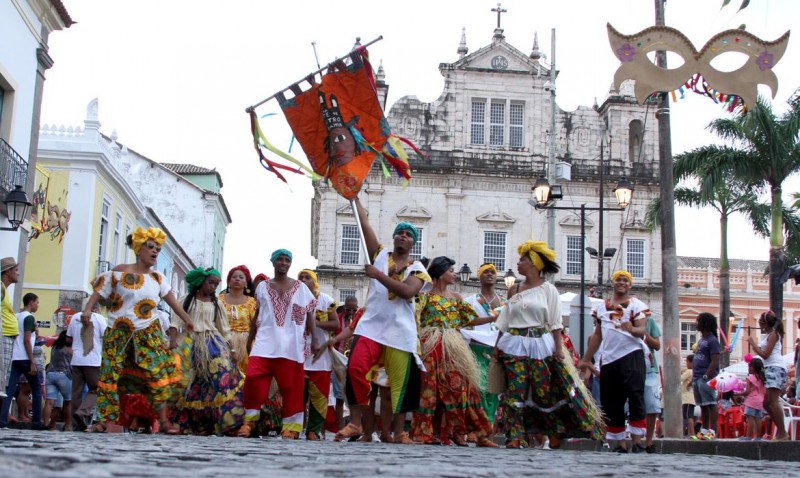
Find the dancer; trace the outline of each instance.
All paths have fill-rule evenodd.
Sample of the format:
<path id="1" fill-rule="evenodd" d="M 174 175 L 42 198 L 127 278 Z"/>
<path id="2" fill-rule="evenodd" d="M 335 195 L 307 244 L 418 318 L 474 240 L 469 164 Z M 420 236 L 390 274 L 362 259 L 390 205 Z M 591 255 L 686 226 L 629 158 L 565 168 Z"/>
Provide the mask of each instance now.
<path id="1" fill-rule="evenodd" d="M 304 423 L 304 364 L 306 356 L 305 333 L 312 336 L 312 351 L 317 349 L 314 314 L 317 302 L 312 293 L 302 282 L 289 278 L 288 274 L 292 260 L 292 253 L 284 248 L 272 252 L 271 259 L 275 272 L 273 279 L 260 283 L 256 290 L 256 297 L 259 307 L 259 318 L 251 324 L 250 337 L 254 340 L 248 364 L 244 386 L 245 422 L 236 435 L 243 437 L 249 437 L 260 415 L 260 407 L 268 398 L 272 380 L 276 379 L 282 398 L 282 439 L 298 439 Z"/>
<path id="2" fill-rule="evenodd" d="M 430 291 L 421 295 L 420 334 L 425 371 L 422 375 L 420 406 L 413 416 L 412 427 L 412 438 L 423 443 L 455 444 L 461 446 L 467 446 L 466 434 L 474 432 L 478 447 L 498 447 L 489 437 L 493 429 L 481 405 L 478 389 L 481 384 L 480 370 L 459 329 L 471 325 L 479 326 L 495 320 L 492 316 L 478 318 L 472 306 L 463 301 L 458 294 L 446 289 L 455 283 L 454 260 L 441 256 L 432 260 L 427 270 L 434 283 Z"/>
<path id="3" fill-rule="evenodd" d="M 306 439 L 314 441 L 320 440 L 326 420 L 329 414 L 328 400 L 330 391 L 333 360 L 328 350 L 321 354 L 307 357 L 304 366 L 307 382 L 309 402 L 309 414 L 306 429 Z M 331 336 L 339 327 L 338 317 L 336 313 L 336 303 L 332 297 L 319 291 L 319 286 L 316 273 L 309 269 L 302 269 L 298 276 L 298 280 L 305 284 L 316 298 L 317 302 L 315 317 L 315 338 L 318 344 L 323 344 L 330 340 Z M 308 337 L 306 344 L 310 349 L 312 337 Z"/>
<path id="4" fill-rule="evenodd" d="M 161 431 L 167 434 L 179 434 L 180 428 L 168 420 L 165 403 L 172 393 L 172 387 L 181 380 L 182 375 L 174 356 L 170 351 L 157 317 L 153 312 L 162 298 L 183 321 L 185 330 L 193 331 L 193 322 L 177 301 L 165 277 L 159 272 L 153 269 L 167 236 L 161 229 L 155 228 L 144 229 L 140 227 L 126 238 L 126 244 L 135 252 L 136 263 L 118 265 L 112 270 L 97 277 L 94 284 L 94 292 L 85 305 L 81 318 L 84 328 L 88 327 L 95 303 L 103 297 L 109 304 L 109 326 L 106 331 L 103 344 L 97 411 L 100 420 L 86 431 L 95 432 L 106 432 L 106 422 L 116 420 L 120 413 L 119 393 L 143 394 L 157 413 Z"/>
<path id="5" fill-rule="evenodd" d="M 480 318 L 491 318 L 490 322 L 479 326 L 472 325 L 462 330 L 462 334 L 469 340 L 470 347 L 480 369 L 481 379 L 480 390 L 481 404 L 489 420 L 490 424 L 494 425 L 499 403 L 499 395 L 488 392 L 487 387 L 487 376 L 490 360 L 497 338 L 497 332 L 494 324 L 501 309 L 506 303 L 506 299 L 497 294 L 495 287 L 497 276 L 497 271 L 495 265 L 491 263 L 485 263 L 478 269 L 478 276 L 481 286 L 481 291 L 464 299 L 471 305 Z"/>
<path id="6" fill-rule="evenodd" d="M 199 435 L 228 434 L 241 426 L 244 420 L 244 407 L 242 399 L 243 382 L 235 357 L 238 351 L 229 344 L 230 332 L 227 315 L 215 292 L 221 278 L 220 272 L 213 268 L 196 268 L 186 274 L 185 279 L 190 291 L 182 300 L 183 308 L 192 318 L 194 330 L 187 333 L 185 346 L 190 348 L 189 378 L 185 391 L 177 402 L 175 418 L 182 432 Z M 169 329 L 170 348 L 177 348 L 180 318 L 174 313 Z"/>
<path id="7" fill-rule="evenodd" d="M 646 451 L 640 442 L 646 431 L 644 392 L 646 367 L 643 337 L 645 336 L 647 318 L 650 314 L 648 307 L 630 294 L 633 278 L 629 271 L 619 270 L 612 274 L 614 289 L 613 296 L 601 303 L 593 314 L 595 318 L 595 330 L 590 338 L 581 363 L 581 369 L 589 369 L 593 366 L 591 360 L 601 346 L 600 389 L 602 408 L 606 418 L 607 429 L 606 440 L 619 442 L 613 451 L 620 453 L 628 453 L 626 438 L 626 417 L 628 421 L 628 430 L 631 434 L 632 452 L 637 453 Z M 630 409 L 627 417 L 625 410 L 626 400 Z"/>
<path id="8" fill-rule="evenodd" d="M 517 264 L 518 271 L 526 280 L 510 292 L 509 300 L 495 323 L 500 332 L 495 352 L 506 370 L 507 389 L 502 401 L 502 412 L 497 426 L 507 434 L 506 448 L 522 448 L 527 435 L 540 434 L 558 438 L 562 436 L 599 438 L 602 429 L 600 414 L 571 361 L 567 357 L 562 342 L 562 326 L 559 295 L 555 287 L 544 279 L 544 275 L 558 273 L 559 267 L 555 260 L 555 252 L 547 248 L 544 242 L 527 241 L 517 247 L 520 258 Z M 551 439 L 551 447 L 557 444 Z"/>
<path id="9" fill-rule="evenodd" d="M 229 338 L 232 350 L 236 350 L 237 363 L 242 374 L 246 371 L 249 354 L 249 350 L 247 340 L 252 322 L 256 319 L 257 302 L 253 296 L 254 290 L 249 269 L 244 265 L 239 265 L 229 270 L 226 279 L 228 286 L 224 293 L 219 294 L 219 299 L 227 314 L 230 330 Z"/>
<path id="10" fill-rule="evenodd" d="M 337 433 L 337 440 L 362 435 L 362 414 L 373 412 L 368 408 L 371 388 L 369 377 L 375 365 L 384 364 L 390 382 L 393 417 L 394 443 L 414 443 L 403 430 L 405 412 L 416 410 L 419 405 L 419 366 L 417 328 L 415 317 L 415 298 L 417 294 L 430 288 L 430 278 L 422 265 L 409 257 L 409 252 L 417 240 L 418 232 L 414 226 L 405 222 L 398 224 L 393 233 L 393 246 L 391 251 L 382 247 L 369 223 L 365 209 L 356 197 L 355 202 L 362 226 L 368 254 L 374 262 L 365 266 L 365 272 L 370 281 L 369 292 L 364 313 L 355 331 L 355 337 L 348 365 L 348 376 L 346 392 L 351 409 L 351 422 Z"/>

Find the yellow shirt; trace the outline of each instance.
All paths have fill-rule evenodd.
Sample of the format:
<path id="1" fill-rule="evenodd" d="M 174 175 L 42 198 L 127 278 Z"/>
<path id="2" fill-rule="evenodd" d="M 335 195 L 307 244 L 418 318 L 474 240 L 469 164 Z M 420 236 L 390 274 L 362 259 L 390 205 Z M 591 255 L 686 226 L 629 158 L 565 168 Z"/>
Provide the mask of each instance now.
<path id="1" fill-rule="evenodd" d="M 13 309 L 11 299 L 4 284 L 0 283 L 3 292 L 2 305 L 2 336 L 15 337 L 19 335 L 19 324 Z"/>

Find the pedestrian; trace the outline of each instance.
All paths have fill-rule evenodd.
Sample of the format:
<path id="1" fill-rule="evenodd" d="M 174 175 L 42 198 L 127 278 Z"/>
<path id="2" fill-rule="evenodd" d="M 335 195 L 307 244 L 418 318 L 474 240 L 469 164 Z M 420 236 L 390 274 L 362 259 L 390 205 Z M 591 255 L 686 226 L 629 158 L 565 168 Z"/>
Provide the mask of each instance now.
<path id="1" fill-rule="evenodd" d="M 64 431 L 71 431 L 72 419 L 71 407 L 72 377 L 71 359 L 73 354 L 72 347 L 68 345 L 67 330 L 62 330 L 52 346 L 49 363 L 46 374 L 46 398 L 43 421 L 51 430 L 55 428 L 55 421 L 51 421 L 52 411 L 57 401 L 61 400 L 61 407 L 64 424 Z"/>
<path id="2" fill-rule="evenodd" d="M 738 440 L 760 440 L 761 421 L 764 415 L 763 404 L 766 391 L 765 386 L 765 375 L 763 361 L 757 357 L 753 357 L 748 365 L 748 375 L 745 390 L 741 393 L 736 395 L 745 397 L 744 402 L 745 409 L 744 414 L 747 425 L 746 435 Z"/>
<path id="3" fill-rule="evenodd" d="M 242 374 L 246 371 L 249 354 L 247 340 L 252 322 L 256 319 L 257 302 L 253 296 L 254 290 L 249 269 L 244 265 L 239 265 L 229 270 L 226 281 L 227 287 L 224 293 L 219 294 L 219 299 L 226 311 L 230 328 L 230 337 L 231 347 L 237 351 L 237 363 Z"/>
<path id="4" fill-rule="evenodd" d="M 507 383 L 506 392 L 501 400 L 501 417 L 497 425 L 497 429 L 506 433 L 506 448 L 522 448 L 531 435 L 551 436 L 551 448 L 557 448 L 561 436 L 600 438 L 602 426 L 601 416 L 578 374 L 562 343 L 562 323 L 559 294 L 554 285 L 546 280 L 547 275 L 556 274 L 560 269 L 554 252 L 544 242 L 526 241 L 516 248 L 519 255 L 517 270 L 525 278 L 524 282 L 509 290 L 508 302 L 499 315 L 496 324 L 500 333 L 496 346 L 496 355 L 506 371 Z"/>
<path id="5" fill-rule="evenodd" d="M 107 328 L 107 319 L 100 314 L 100 302 L 93 304 L 91 316 L 84 327 L 81 313 L 75 314 L 70 318 L 66 332 L 67 344 L 72 349 L 71 364 L 71 395 L 72 419 L 74 430 L 83 431 L 91 424 L 95 414 L 102 356 L 103 338 Z"/>
<path id="6" fill-rule="evenodd" d="M 470 348 L 478 364 L 481 376 L 480 393 L 482 406 L 485 411 L 490 424 L 494 425 L 499 403 L 499 396 L 487 390 L 487 376 L 490 360 L 497 338 L 497 331 L 494 323 L 501 310 L 506 304 L 506 300 L 497 293 L 495 288 L 497 277 L 497 271 L 495 265 L 491 263 L 484 263 L 479 268 L 478 273 L 481 289 L 478 293 L 466 297 L 465 301 L 471 305 L 480 318 L 491 317 L 491 322 L 480 325 L 472 325 L 461 331 L 468 338 Z"/>
<path id="7" fill-rule="evenodd" d="M 379 242 L 360 200 L 356 197 L 355 202 L 362 227 L 365 246 L 373 263 L 365 265 L 365 274 L 371 280 L 364 314 L 357 326 L 348 364 L 348 374 L 346 392 L 351 411 L 351 422 L 337 433 L 337 440 L 345 439 L 363 434 L 361 418 L 364 413 L 374 413 L 369 407 L 369 398 L 372 386 L 368 377 L 375 366 L 382 362 L 386 370 L 391 388 L 393 443 L 408 444 L 414 443 L 404 430 L 405 414 L 418 408 L 419 404 L 420 371 L 421 361 L 418 355 L 418 343 L 415 298 L 419 292 L 430 289 L 430 279 L 422 264 L 408 256 L 418 237 L 417 227 L 402 221 L 394 228 L 392 249 L 384 248 Z"/>
<path id="8" fill-rule="evenodd" d="M 143 394 L 157 414 L 161 432 L 168 434 L 179 434 L 180 428 L 168 420 L 166 404 L 173 392 L 173 387 L 182 380 L 181 370 L 169 348 L 155 310 L 159 301 L 163 299 L 182 319 L 186 330 L 193 330 L 192 321 L 177 301 L 166 278 L 154 268 L 167 237 L 161 229 L 155 228 L 144 229 L 140 227 L 126 238 L 126 243 L 135 253 L 135 263 L 118 265 L 111 270 L 98 276 L 94 284 L 94 290 L 85 307 L 80 319 L 85 329 L 90 324 L 95 303 L 102 298 L 108 303 L 110 325 L 105 332 L 102 348 L 102 362 L 99 380 L 97 413 L 99 420 L 86 431 L 105 432 L 107 423 L 120 417 L 120 394 Z"/>
<path id="9" fill-rule="evenodd" d="M 685 431 L 684 436 L 694 436 L 696 432 L 695 429 L 695 404 L 692 380 L 692 371 L 694 354 L 690 354 L 685 358 L 686 370 L 682 372 L 681 377 L 682 414 L 684 423 Z"/>
<path id="10" fill-rule="evenodd" d="M 0 338 L 0 398 L 6 398 L 6 390 L 10 383 L 11 366 L 12 358 L 13 346 L 19 334 L 19 328 L 18 321 L 14 312 L 12 302 L 11 296 L 8 292 L 7 288 L 18 282 L 19 278 L 18 264 L 13 257 L 6 257 L 0 260 L 0 290 L 2 298 L 1 305 L 2 314 L 1 319 L 2 335 Z"/>
<path id="11" fill-rule="evenodd" d="M 325 350 L 321 354 L 315 355 L 309 354 L 305 361 L 304 366 L 308 396 L 308 414 L 306 430 L 306 439 L 313 441 L 320 440 L 327 426 L 332 428 L 336 426 L 335 421 L 335 410 L 329 410 L 329 398 L 333 365 L 333 359 L 329 350 Z M 336 312 L 336 301 L 330 296 L 320 291 L 316 273 L 309 269 L 302 269 L 298 275 L 298 280 L 305 284 L 315 297 L 317 302 L 314 318 L 315 322 L 315 335 L 316 343 L 321 344 L 327 343 L 333 334 L 339 327 L 339 321 Z M 312 342 L 312 337 L 308 336 L 306 340 L 307 352 L 311 350 Z"/>
<path id="12" fill-rule="evenodd" d="M 474 433 L 478 447 L 498 447 L 491 439 L 492 429 L 485 410 L 481 405 L 478 389 L 481 385 L 480 368 L 459 329 L 473 324 L 478 326 L 495 321 L 493 316 L 478 317 L 473 307 L 462 299 L 460 295 L 447 289 L 455 283 L 454 260 L 443 256 L 432 259 L 427 271 L 433 282 L 431 290 L 421 294 L 420 333 L 423 363 L 426 369 L 422 374 L 419 409 L 413 413 L 411 436 L 414 441 L 433 444 L 468 446 L 467 434 Z"/>
<path id="13" fill-rule="evenodd" d="M 784 390 L 787 374 L 787 368 L 782 356 L 782 344 L 784 337 L 784 331 L 783 322 L 770 309 L 759 316 L 759 325 L 761 333 L 760 342 L 756 342 L 755 338 L 748 336 L 748 340 L 754 353 L 761 357 L 764 363 L 765 393 L 763 407 L 772 420 L 776 428 L 774 441 L 784 441 L 790 439 L 785 429 L 783 412 L 779 402 L 779 398 Z"/>
<path id="14" fill-rule="evenodd" d="M 186 387 L 175 405 L 174 421 L 180 427 L 181 433 L 205 436 L 230 434 L 243 424 L 244 410 L 242 395 L 243 382 L 235 356 L 238 351 L 230 344 L 230 328 L 226 312 L 215 293 L 221 279 L 221 273 L 213 268 L 198 267 L 188 272 L 184 279 L 188 286 L 188 294 L 181 298 L 182 308 L 191 318 L 194 330 L 186 331 L 182 347 L 187 347 L 189 360 Z M 178 349 L 178 335 L 182 322 L 178 314 L 173 313 L 169 329 L 170 349 Z"/>
<path id="15" fill-rule="evenodd" d="M 35 430 L 41 430 L 45 429 L 42 419 L 42 387 L 33 354 L 33 350 L 36 339 L 36 320 L 33 314 L 38 311 L 39 299 L 37 295 L 32 293 L 28 293 L 23 296 L 23 309 L 15 315 L 18 322 L 18 329 L 22 332 L 17 337 L 12 347 L 11 372 L 6 392 L 7 396 L 3 399 L 2 410 L 0 414 L 0 428 L 7 427 L 12 400 L 19 380 L 21 376 L 25 377 L 31 389 L 30 393 L 32 397 L 32 419 L 31 428 Z"/>
<path id="16" fill-rule="evenodd" d="M 644 394 L 647 365 L 645 353 L 646 345 L 642 340 L 646 332 L 647 319 L 650 314 L 648 306 L 630 294 L 633 278 L 629 271 L 617 270 L 612 275 L 613 295 L 599 304 L 593 315 L 595 319 L 595 328 L 581 362 L 581 368 L 591 370 L 592 358 L 597 350 L 601 348 L 600 379 L 600 391 L 602 410 L 605 415 L 607 428 L 606 437 L 609 443 L 616 441 L 615 452 L 628 453 L 626 438 L 626 418 L 628 423 L 627 430 L 631 435 L 632 453 L 646 452 L 640 442 L 646 431 L 646 412 Z M 626 401 L 628 405 L 628 412 L 626 417 Z"/>
<path id="17" fill-rule="evenodd" d="M 718 328 L 717 319 L 713 314 L 704 312 L 699 314 L 696 320 L 696 329 L 701 335 L 694 353 L 693 368 L 693 388 L 696 404 L 701 408 L 701 429 L 693 438 L 701 440 L 710 440 L 716 438 L 716 432 L 718 419 L 717 392 L 709 386 L 709 382 L 719 373 L 719 358 L 721 349 L 717 334 Z"/>
<path id="18" fill-rule="evenodd" d="M 284 248 L 272 252 L 271 259 L 276 275 L 270 280 L 261 282 L 256 289 L 255 295 L 259 309 L 258 319 L 252 323 L 250 334 L 253 343 L 246 373 L 244 388 L 245 421 L 236 436 L 249 437 L 259 419 L 261 406 L 269 397 L 270 389 L 273 379 L 277 382 L 282 400 L 282 421 L 281 438 L 286 439 L 298 439 L 304 423 L 304 364 L 306 357 L 306 345 L 305 334 L 312 334 L 312 350 L 316 351 L 318 345 L 314 335 L 316 300 L 306 285 L 287 276 L 292 263 L 292 253 Z"/>
<path id="19" fill-rule="evenodd" d="M 661 403 L 661 377 L 655 351 L 660 350 L 660 340 L 661 332 L 659 327 L 652 315 L 647 317 L 644 340 L 649 352 L 650 366 L 646 371 L 644 392 L 646 419 L 645 449 L 647 453 L 654 453 L 656 449 L 653 443 L 657 421 L 662 412 Z"/>

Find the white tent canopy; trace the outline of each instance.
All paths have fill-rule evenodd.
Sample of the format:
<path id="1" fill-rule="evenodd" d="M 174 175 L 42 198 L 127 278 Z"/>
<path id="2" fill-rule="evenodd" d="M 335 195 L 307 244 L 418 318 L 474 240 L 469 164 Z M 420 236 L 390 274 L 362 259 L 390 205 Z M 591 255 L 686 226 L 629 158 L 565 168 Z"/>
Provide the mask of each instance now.
<path id="1" fill-rule="evenodd" d="M 749 364 L 743 360 L 742 361 L 724 368 L 721 371 L 735 374 L 738 378 L 746 379 L 748 374 Z M 794 363 L 794 353 L 792 352 L 787 354 L 783 355 L 784 362 L 788 368 L 793 367 Z"/>
<path id="2" fill-rule="evenodd" d="M 570 317 L 571 305 L 575 305 L 579 307 L 579 295 L 572 292 L 565 292 L 559 296 L 561 304 L 561 313 L 562 317 Z M 590 310 L 595 310 L 598 304 L 603 303 L 602 299 L 594 298 L 587 296 L 586 305 L 592 309 Z"/>

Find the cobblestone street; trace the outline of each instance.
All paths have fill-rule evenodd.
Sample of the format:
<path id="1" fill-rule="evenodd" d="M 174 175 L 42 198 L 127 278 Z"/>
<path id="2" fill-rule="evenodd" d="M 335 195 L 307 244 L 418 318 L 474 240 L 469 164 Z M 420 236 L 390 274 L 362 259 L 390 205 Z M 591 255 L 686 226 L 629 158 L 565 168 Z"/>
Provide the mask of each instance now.
<path id="1" fill-rule="evenodd" d="M 683 477 L 701 474 L 705 476 L 796 476 L 797 464 L 792 462 L 758 461 L 720 456 L 674 454 L 655 455 L 622 455 L 604 452 L 555 450 L 517 450 L 349 443 L 241 439 L 214 437 L 171 437 L 156 435 L 57 433 L 20 430 L 0 430 L 0 467 L 6 476 L 53 476 L 74 477 L 135 476 L 289 476 L 296 478 L 315 476 L 395 476 L 404 477 L 437 476 L 447 477 L 556 476 L 643 476 L 650 475 Z"/>

